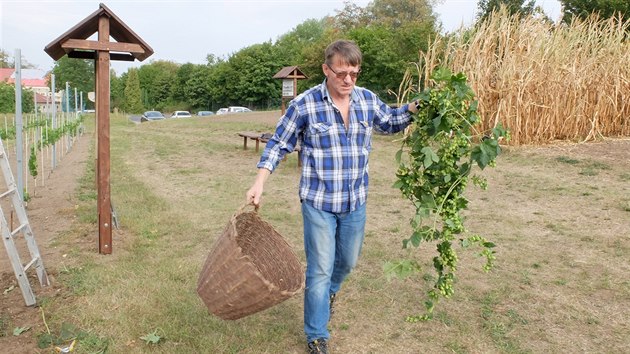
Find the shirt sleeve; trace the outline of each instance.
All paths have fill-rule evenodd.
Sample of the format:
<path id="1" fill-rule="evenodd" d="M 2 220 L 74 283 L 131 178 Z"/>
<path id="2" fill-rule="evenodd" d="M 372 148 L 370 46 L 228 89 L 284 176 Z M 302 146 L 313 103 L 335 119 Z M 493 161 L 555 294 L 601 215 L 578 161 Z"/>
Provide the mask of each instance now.
<path id="1" fill-rule="evenodd" d="M 390 107 L 379 99 L 378 97 L 374 97 L 375 113 L 374 127 L 379 131 L 383 133 L 392 134 L 403 130 L 411 123 L 411 113 L 409 112 L 407 104 L 397 108 Z"/>
<path id="2" fill-rule="evenodd" d="M 257 167 L 260 168 L 265 168 L 273 172 L 285 155 L 293 151 L 298 141 L 298 137 L 303 125 L 299 111 L 299 106 L 295 103 L 291 101 L 285 113 L 279 120 L 273 135 L 267 143 Z"/>

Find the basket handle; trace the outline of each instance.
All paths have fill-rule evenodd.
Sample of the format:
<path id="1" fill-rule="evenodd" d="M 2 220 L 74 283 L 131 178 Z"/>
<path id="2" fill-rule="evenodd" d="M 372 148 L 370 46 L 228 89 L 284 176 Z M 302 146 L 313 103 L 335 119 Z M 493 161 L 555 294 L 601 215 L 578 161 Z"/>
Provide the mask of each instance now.
<path id="1" fill-rule="evenodd" d="M 245 203 L 238 209 L 237 214 L 240 214 L 244 212 L 245 208 L 246 208 L 249 206 L 253 206 L 255 212 L 258 212 L 260 205 L 259 203 L 258 205 L 251 203 Z"/>

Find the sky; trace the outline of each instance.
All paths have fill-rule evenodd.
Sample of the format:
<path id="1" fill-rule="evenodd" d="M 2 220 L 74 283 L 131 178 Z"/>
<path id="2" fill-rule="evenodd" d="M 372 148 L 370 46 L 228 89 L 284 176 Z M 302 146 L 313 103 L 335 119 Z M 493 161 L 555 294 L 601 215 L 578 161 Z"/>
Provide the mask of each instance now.
<path id="1" fill-rule="evenodd" d="M 13 57 L 19 48 L 23 58 L 40 69 L 47 71 L 54 67 L 54 62 L 44 51 L 44 47 L 98 9 L 100 2 L 104 4 L 152 48 L 155 53 L 143 62 L 112 62 L 112 67 L 119 75 L 131 67 L 137 67 L 155 60 L 166 60 L 182 63 L 204 64 L 208 54 L 226 58 L 244 47 L 271 40 L 272 42 L 308 19 L 320 19 L 327 15 L 333 15 L 344 7 L 344 0 L 122 0 L 99 1 L 79 0 L 0 0 L 0 48 Z M 454 31 L 462 25 L 470 25 L 474 20 L 477 8 L 477 0 L 439 0 L 440 4 L 434 8 L 446 31 Z M 560 14 L 560 4 L 558 0 L 536 0 L 537 5 L 541 5 L 549 17 L 556 21 Z M 351 1 L 363 8 L 370 0 Z"/>

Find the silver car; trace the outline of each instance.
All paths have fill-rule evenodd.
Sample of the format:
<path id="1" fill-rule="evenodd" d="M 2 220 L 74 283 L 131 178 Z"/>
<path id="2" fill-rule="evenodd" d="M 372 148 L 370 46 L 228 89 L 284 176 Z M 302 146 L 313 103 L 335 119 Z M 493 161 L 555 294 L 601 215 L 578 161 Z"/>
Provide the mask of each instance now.
<path id="1" fill-rule="evenodd" d="M 190 113 L 187 111 L 174 111 L 170 118 L 190 118 L 192 117 Z"/>

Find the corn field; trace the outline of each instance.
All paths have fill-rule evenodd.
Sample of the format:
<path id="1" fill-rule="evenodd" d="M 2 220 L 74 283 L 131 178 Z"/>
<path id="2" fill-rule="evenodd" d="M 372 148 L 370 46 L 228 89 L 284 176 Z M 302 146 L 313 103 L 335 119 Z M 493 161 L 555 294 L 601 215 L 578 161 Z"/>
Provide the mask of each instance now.
<path id="1" fill-rule="evenodd" d="M 616 19 L 600 20 L 594 17 L 584 21 L 556 25 L 531 17 L 527 18 L 511 17 L 504 12 L 497 12 L 487 21 L 472 29 L 463 29 L 450 36 L 437 38 L 426 53 L 420 53 L 419 77 L 428 77 L 436 66 L 446 66 L 454 72 L 464 72 L 477 95 L 483 130 L 491 129 L 499 122 L 510 129 L 512 145 L 548 143 L 555 140 L 585 141 L 605 137 L 630 136 L 630 44 L 628 40 L 630 21 L 623 23 Z"/>

